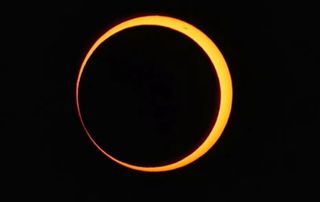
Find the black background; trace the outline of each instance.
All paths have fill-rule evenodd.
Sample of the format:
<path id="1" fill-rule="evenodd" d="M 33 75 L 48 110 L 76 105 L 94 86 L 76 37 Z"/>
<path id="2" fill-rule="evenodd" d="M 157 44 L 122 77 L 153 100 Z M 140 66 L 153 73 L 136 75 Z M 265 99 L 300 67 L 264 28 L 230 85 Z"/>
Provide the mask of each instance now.
<path id="1" fill-rule="evenodd" d="M 138 200 L 147 201 L 160 200 L 229 201 L 251 199 L 260 201 L 281 198 L 309 197 L 313 190 L 310 185 L 317 177 L 313 163 L 318 161 L 316 147 L 312 144 L 318 133 L 315 128 L 319 115 L 316 69 L 320 66 L 316 51 L 318 42 L 316 12 L 315 6 L 306 4 L 279 4 L 266 1 L 261 3 L 188 1 L 111 1 L 102 3 L 85 2 L 73 4 L 11 5 L 9 14 L 5 15 L 4 48 L 12 57 L 4 57 L 9 60 L 4 66 L 2 80 L 5 94 L 2 114 L 5 132 L 13 140 L 8 144 L 9 164 L 16 168 L 11 176 L 17 179 L 7 181 L 16 191 L 15 196 L 27 196 L 38 197 L 44 201 L 131 201 Z M 214 147 L 204 156 L 192 164 L 178 170 L 162 173 L 146 173 L 134 171 L 121 167 L 105 157 L 91 144 L 81 126 L 75 107 L 75 83 L 80 64 L 86 52 L 95 40 L 110 27 L 126 19 L 147 14 L 158 14 L 172 16 L 191 23 L 206 33 L 218 46 L 227 60 L 233 81 L 234 97 L 232 112 L 226 129 Z M 218 97 L 216 79 L 210 69 L 205 55 L 191 42 L 173 32 L 155 29 L 143 30 L 127 32 L 110 42 L 110 50 L 105 50 L 111 59 L 123 54 L 124 59 L 119 58 L 112 65 L 122 64 L 121 72 L 115 68 L 109 72 L 92 69 L 83 85 L 84 110 L 91 128 L 96 128 L 96 134 L 109 134 L 108 138 L 99 140 L 119 157 L 137 163 L 156 164 L 177 159 L 197 145 L 205 135 L 200 137 L 195 135 L 204 134 L 213 117 Z M 100 110 L 112 110 L 109 116 L 102 117 L 89 112 L 98 113 L 104 102 L 96 103 L 84 95 L 104 97 L 109 104 Z M 151 104 L 141 119 L 136 114 L 145 103 Z M 131 115 L 124 120 L 117 112 L 125 114 L 129 109 Z M 149 51 L 154 42 L 159 48 L 158 52 Z M 129 41 L 133 38 L 139 40 L 146 39 L 153 43 Z M 103 73 L 115 74 L 109 80 L 103 77 Z M 121 49 L 117 43 L 127 44 L 129 48 Z M 140 44 L 143 52 L 136 51 L 135 47 Z M 102 89 L 90 91 L 89 85 Z M 117 82 L 118 88 L 111 88 L 112 82 Z M 136 64 L 125 62 L 137 58 Z M 174 133 L 177 126 L 182 132 Z M 204 99 L 193 99 L 197 95 Z M 99 67 L 107 66 L 102 62 Z M 105 88 L 98 83 L 104 82 Z M 195 71 L 193 63 L 198 65 Z M 176 43 L 172 49 L 167 48 Z"/>

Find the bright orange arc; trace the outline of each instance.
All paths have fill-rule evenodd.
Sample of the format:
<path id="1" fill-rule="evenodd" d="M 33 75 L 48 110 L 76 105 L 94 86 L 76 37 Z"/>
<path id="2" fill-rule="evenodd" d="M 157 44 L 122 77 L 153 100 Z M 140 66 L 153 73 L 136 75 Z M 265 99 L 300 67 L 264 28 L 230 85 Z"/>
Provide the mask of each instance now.
<path id="1" fill-rule="evenodd" d="M 154 15 L 156 16 L 144 16 L 131 19 L 121 23 L 115 26 L 106 32 L 95 42 L 86 55 L 81 65 L 76 83 L 76 106 L 81 123 L 86 133 L 95 147 L 99 150 L 106 156 L 121 165 L 131 169 L 148 172 L 162 172 L 177 169 L 185 166 L 193 162 L 202 156 L 214 145 L 221 135 L 228 121 L 232 105 L 232 83 L 230 73 L 226 62 L 222 54 L 212 40 L 201 31 L 192 25 L 183 21 L 171 17 Z M 130 164 L 117 159 L 109 154 L 97 144 L 89 132 L 84 123 L 81 113 L 79 101 L 79 87 L 83 71 L 89 59 L 97 48 L 101 44 L 113 35 L 128 28 L 136 27 L 139 26 L 159 26 L 171 29 L 181 33 L 187 36 L 200 46 L 203 49 L 210 59 L 216 71 L 220 87 L 220 103 L 219 110 L 216 121 L 211 130 L 208 136 L 202 144 L 193 152 L 184 158 L 173 163 L 161 166 L 145 167 Z"/>

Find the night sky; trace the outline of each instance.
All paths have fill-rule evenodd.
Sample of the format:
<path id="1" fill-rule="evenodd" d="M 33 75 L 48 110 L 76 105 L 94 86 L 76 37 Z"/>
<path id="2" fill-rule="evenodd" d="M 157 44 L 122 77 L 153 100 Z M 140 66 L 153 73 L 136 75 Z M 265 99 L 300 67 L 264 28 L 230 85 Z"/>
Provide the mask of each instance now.
<path id="1" fill-rule="evenodd" d="M 319 81 L 316 71 L 319 66 L 319 58 L 315 54 L 318 42 L 316 11 L 312 5 L 281 5 L 267 1 L 260 3 L 192 1 L 118 1 L 94 4 L 90 1 L 72 4 L 56 4 L 28 5 L 29 9 L 21 4 L 18 9 L 12 4 L 12 15 L 20 16 L 8 22 L 5 33 L 18 39 L 7 49 L 13 56 L 3 72 L 13 74 L 13 78 L 23 82 L 18 84 L 11 79 L 2 79 L 6 88 L 8 103 L 14 105 L 17 112 L 12 112 L 8 108 L 4 110 L 4 131 L 11 134 L 19 134 L 23 137 L 13 136 L 19 148 L 27 148 L 17 154 L 12 152 L 12 159 L 18 158 L 17 183 L 13 183 L 12 188 L 20 187 L 25 190 L 35 184 L 34 188 L 26 194 L 44 201 L 81 201 L 85 202 L 120 201 L 153 201 L 157 200 L 176 201 L 222 201 L 291 199 L 299 196 L 307 197 L 314 192 L 309 186 L 316 176 L 312 163 L 318 161 L 316 147 L 311 145 L 311 139 L 320 134 L 313 129 L 319 121 L 318 91 L 313 88 Z M 229 121 L 220 139 L 204 156 L 186 167 L 164 173 L 145 173 L 124 168 L 107 158 L 94 147 L 84 132 L 77 114 L 75 102 L 75 84 L 80 65 L 87 51 L 99 36 L 113 26 L 127 19 L 148 14 L 170 16 L 189 22 L 207 34 L 221 50 L 228 64 L 233 83 L 233 105 Z M 206 54 L 191 40 L 179 33 L 165 28 L 144 26 L 123 31 L 101 45 L 89 61 L 83 76 L 80 89 L 80 103 L 85 123 L 97 142 L 111 154 L 124 161 L 144 166 L 161 165 L 180 159 L 195 149 L 206 137 L 216 118 L 220 95 L 217 77 Z M 18 120 L 24 122 L 17 127 Z"/>

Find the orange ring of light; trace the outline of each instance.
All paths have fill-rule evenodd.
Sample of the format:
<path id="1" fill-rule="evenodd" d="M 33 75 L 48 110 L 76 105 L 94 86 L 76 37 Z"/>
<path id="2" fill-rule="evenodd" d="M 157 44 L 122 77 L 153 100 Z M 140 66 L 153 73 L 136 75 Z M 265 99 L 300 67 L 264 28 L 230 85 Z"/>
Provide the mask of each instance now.
<path id="1" fill-rule="evenodd" d="M 112 28 L 105 33 L 95 42 L 86 55 L 81 65 L 76 83 L 76 104 L 81 123 L 86 133 L 92 142 L 104 155 L 121 165 L 131 169 L 148 172 L 159 172 L 173 170 L 188 165 L 202 156 L 213 146 L 221 135 L 227 123 L 231 111 L 232 101 L 232 82 L 228 67 L 222 54 L 216 45 L 212 42 L 208 36 L 192 25 L 180 20 L 171 17 L 161 16 L 143 16 L 128 20 L 117 25 Z M 209 57 L 216 71 L 220 86 L 220 103 L 219 110 L 216 121 L 211 131 L 205 141 L 194 151 L 186 157 L 171 164 L 153 167 L 146 167 L 134 165 L 118 160 L 109 154 L 98 145 L 90 134 L 85 125 L 80 111 L 79 98 L 78 100 L 80 80 L 85 67 L 89 59 L 97 48 L 101 44 L 113 35 L 123 30 L 137 26 L 159 26 L 171 29 L 179 32 L 187 36 L 200 46 L 206 53 Z"/>

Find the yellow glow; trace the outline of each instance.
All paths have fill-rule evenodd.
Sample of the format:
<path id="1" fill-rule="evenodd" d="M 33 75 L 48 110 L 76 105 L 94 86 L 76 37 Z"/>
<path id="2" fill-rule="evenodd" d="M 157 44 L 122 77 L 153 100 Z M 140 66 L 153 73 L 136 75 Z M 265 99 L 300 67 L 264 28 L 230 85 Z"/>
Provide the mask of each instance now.
<path id="1" fill-rule="evenodd" d="M 86 133 L 92 142 L 104 155 L 123 166 L 136 170 L 148 172 L 160 172 L 172 170 L 188 165 L 202 156 L 214 145 L 222 133 L 227 123 L 231 111 L 232 101 L 232 83 L 231 78 L 226 61 L 216 45 L 212 42 L 208 36 L 192 25 L 180 20 L 171 17 L 161 16 L 143 16 L 128 20 L 117 25 L 112 28 L 105 33 L 95 42 L 86 55 L 81 65 L 76 83 L 76 104 L 81 123 Z M 79 96 L 79 87 L 82 74 L 89 59 L 97 48 L 101 44 L 113 35 L 125 29 L 138 26 L 159 26 L 171 29 L 179 32 L 187 36 L 200 46 L 206 53 L 209 57 L 216 71 L 220 86 L 220 93 L 221 93 L 219 110 L 216 121 L 211 131 L 205 141 L 193 152 L 184 158 L 174 163 L 161 166 L 151 167 L 145 167 L 134 165 L 118 160 L 109 154 L 97 144 L 87 129 L 82 118 L 80 108 L 78 94 Z"/>

